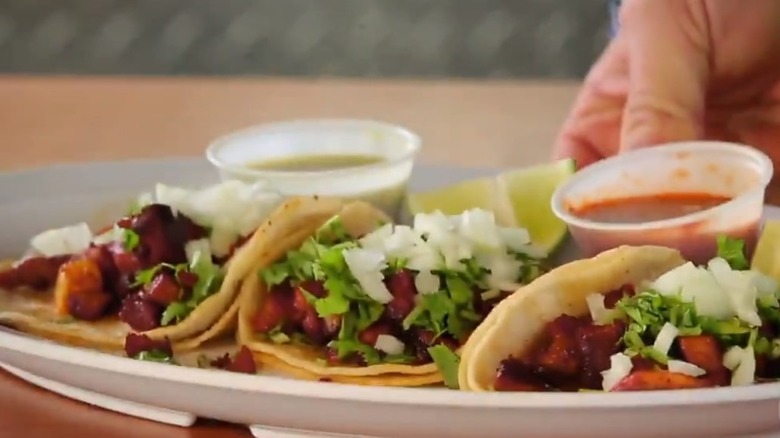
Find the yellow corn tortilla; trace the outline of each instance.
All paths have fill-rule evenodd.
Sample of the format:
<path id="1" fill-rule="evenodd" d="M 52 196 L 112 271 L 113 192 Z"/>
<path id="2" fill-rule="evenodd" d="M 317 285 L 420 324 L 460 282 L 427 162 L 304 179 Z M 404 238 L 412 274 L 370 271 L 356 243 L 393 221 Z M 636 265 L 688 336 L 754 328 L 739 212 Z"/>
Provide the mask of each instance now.
<path id="1" fill-rule="evenodd" d="M 71 345 L 109 351 L 123 350 L 126 335 L 134 331 L 114 315 L 97 321 L 83 321 L 59 315 L 54 304 L 53 291 L 5 290 L 0 289 L 0 325 L 5 325 L 26 333 Z M 263 233 L 255 232 L 251 238 L 244 244 L 222 268 L 225 272 L 225 277 L 219 290 L 205 300 L 183 320 L 175 324 L 154 329 L 143 333 L 153 339 L 169 338 L 175 351 L 185 351 L 193 349 L 212 339 L 235 332 L 237 326 L 238 304 L 237 298 L 244 278 L 252 271 L 259 250 L 263 242 Z M 7 269 L 12 262 L 0 263 L 0 269 Z"/>
<path id="2" fill-rule="evenodd" d="M 312 378 L 327 378 L 334 381 L 385 386 L 417 386 L 440 383 L 443 379 L 434 363 L 422 365 L 385 364 L 365 366 L 329 366 L 324 363 L 324 352 L 321 347 L 299 344 L 275 344 L 261 335 L 254 333 L 250 319 L 261 305 L 268 291 L 258 275 L 259 271 L 284 257 L 288 251 L 297 248 L 329 219 L 338 215 L 347 231 L 355 237 L 361 236 L 377 228 L 379 222 L 390 222 L 389 218 L 379 210 L 362 201 L 348 202 L 330 198 L 299 197 L 292 199 L 278 209 L 264 228 L 258 231 L 258 238 L 266 242 L 256 255 L 253 272 L 243 282 L 239 300 L 238 342 L 250 348 L 266 365 L 290 374 Z"/>
<path id="3" fill-rule="evenodd" d="M 677 250 L 656 246 L 622 246 L 602 253 L 592 258 L 575 261 L 559 267 L 545 274 L 498 304 L 490 315 L 480 326 L 465 344 L 458 372 L 459 387 L 463 390 L 482 392 L 493 390 L 493 384 L 499 363 L 510 356 L 519 357 L 532 344 L 547 323 L 564 314 L 579 316 L 589 313 L 586 298 L 593 293 L 606 294 L 626 284 L 636 285 L 653 280 L 668 271 L 686 262 Z"/>

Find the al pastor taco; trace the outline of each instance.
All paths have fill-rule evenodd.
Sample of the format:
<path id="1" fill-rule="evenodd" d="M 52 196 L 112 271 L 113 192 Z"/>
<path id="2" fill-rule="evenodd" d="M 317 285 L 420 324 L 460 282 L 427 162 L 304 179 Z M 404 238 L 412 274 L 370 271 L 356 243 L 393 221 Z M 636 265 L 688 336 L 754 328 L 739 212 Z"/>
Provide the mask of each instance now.
<path id="1" fill-rule="evenodd" d="M 281 199 L 261 187 L 232 181 L 194 191 L 159 184 L 154 194 L 143 195 L 127 215 L 96 233 L 85 223 L 43 232 L 31 240 L 29 253 L 18 260 L 5 263 L 0 269 L 0 323 L 39 336 L 75 345 L 105 350 L 121 350 L 129 334 L 143 334 L 152 340 L 167 340 L 178 350 L 191 349 L 212 338 L 235 329 L 238 291 L 254 260 L 251 256 L 257 244 L 252 234 Z"/>
<path id="2" fill-rule="evenodd" d="M 440 213 L 416 215 L 413 226 L 395 225 L 381 212 L 362 202 L 345 203 L 334 199 L 297 198 L 280 207 L 261 231 L 268 246 L 257 261 L 257 274 L 248 276 L 242 287 L 239 309 L 239 341 L 254 351 L 265 365 L 297 376 L 343 382 L 392 386 L 419 386 L 444 382 L 456 386 L 458 355 L 462 345 L 495 304 L 541 273 L 544 255 L 532 245 L 526 230 L 498 228 L 491 213 L 473 209 L 458 216 L 446 216 Z"/>
<path id="3" fill-rule="evenodd" d="M 676 250 L 656 246 L 622 247 L 604 252 L 594 258 L 576 261 L 553 270 L 526 287 L 523 292 L 504 301 L 494 310 L 491 323 L 479 337 L 469 340 L 459 373 L 459 382 L 462 389 L 474 391 L 570 391 L 587 390 L 620 391 L 686 389 L 747 384 L 780 377 L 780 309 L 777 282 L 757 272 L 748 270 L 739 241 L 720 239 L 723 256 L 712 259 L 707 266 L 697 266 L 684 260 Z"/>

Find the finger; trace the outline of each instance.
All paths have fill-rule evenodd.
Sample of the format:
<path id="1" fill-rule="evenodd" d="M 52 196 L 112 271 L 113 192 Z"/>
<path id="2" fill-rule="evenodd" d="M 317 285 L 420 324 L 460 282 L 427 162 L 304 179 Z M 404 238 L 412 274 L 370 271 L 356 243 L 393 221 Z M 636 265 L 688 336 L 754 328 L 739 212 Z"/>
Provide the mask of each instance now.
<path id="1" fill-rule="evenodd" d="M 617 154 L 619 147 L 621 121 L 628 87 L 627 80 L 628 68 L 627 64 L 626 47 L 622 39 L 618 38 L 612 41 L 588 74 L 567 118 L 554 143 L 553 154 L 554 159 L 573 158 L 577 163 L 578 168 L 584 167 L 608 156 Z"/>
<path id="2" fill-rule="evenodd" d="M 706 14 L 701 0 L 630 0 L 624 4 L 621 19 L 623 33 L 627 41 L 630 83 L 621 132 L 621 150 L 625 150 L 673 141 L 691 140 L 701 137 L 708 69 L 709 43 Z"/>

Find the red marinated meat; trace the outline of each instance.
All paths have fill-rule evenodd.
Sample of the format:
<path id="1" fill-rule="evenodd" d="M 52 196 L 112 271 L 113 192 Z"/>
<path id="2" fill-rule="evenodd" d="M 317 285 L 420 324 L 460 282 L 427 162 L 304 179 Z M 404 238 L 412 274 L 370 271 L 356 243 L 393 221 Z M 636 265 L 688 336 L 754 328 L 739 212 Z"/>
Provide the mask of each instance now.
<path id="1" fill-rule="evenodd" d="M 631 358 L 632 366 L 632 370 L 637 371 L 641 370 L 650 371 L 655 370 L 659 368 L 658 364 L 652 360 L 639 355 L 636 355 Z"/>
<path id="2" fill-rule="evenodd" d="M 262 333 L 266 333 L 287 322 L 292 312 L 292 295 L 288 285 L 279 285 L 272 288 L 257 310 L 252 319 L 252 325 L 255 331 Z"/>
<path id="3" fill-rule="evenodd" d="M 151 352 L 156 351 L 171 356 L 173 355 L 171 343 L 168 338 L 157 340 L 152 339 L 146 335 L 142 334 L 131 333 L 126 336 L 124 348 L 128 357 L 134 358 L 143 352 Z"/>
<path id="4" fill-rule="evenodd" d="M 68 313 L 73 317 L 80 320 L 89 321 L 95 321 L 101 319 L 105 314 L 105 312 L 112 300 L 111 296 L 102 292 L 95 292 L 93 293 L 83 293 L 69 294 L 67 298 Z"/>
<path id="5" fill-rule="evenodd" d="M 328 295 L 323 283 L 318 281 L 312 280 L 307 280 L 301 282 L 298 286 L 313 296 L 317 298 L 323 298 Z"/>
<path id="6" fill-rule="evenodd" d="M 358 340 L 364 344 L 372 346 L 376 344 L 377 339 L 379 335 L 389 335 L 393 332 L 391 326 L 387 323 L 379 321 L 375 323 L 363 330 L 358 334 Z"/>
<path id="7" fill-rule="evenodd" d="M 340 332 L 342 320 L 342 315 L 330 315 L 323 318 L 325 335 L 331 338 L 336 338 L 339 332 Z"/>
<path id="8" fill-rule="evenodd" d="M 315 310 L 312 308 L 307 311 L 301 323 L 301 328 L 308 338 L 315 344 L 325 344 L 329 340 L 325 328 L 325 324 L 322 318 L 320 318 Z"/>
<path id="9" fill-rule="evenodd" d="M 549 380 L 557 383 L 563 380 L 567 382 L 576 377 L 582 367 L 583 363 L 577 336 L 578 328 L 584 323 L 579 319 L 568 315 L 564 315 L 547 324 L 541 337 L 529 354 L 530 359 L 535 367 L 535 372 Z"/>
<path id="10" fill-rule="evenodd" d="M 499 366 L 493 388 L 497 391 L 522 391 L 526 392 L 539 391 L 548 391 L 552 389 L 541 379 L 526 365 L 517 359 L 510 358 L 501 362 Z"/>
<path id="11" fill-rule="evenodd" d="M 163 309 L 159 306 L 151 302 L 143 300 L 139 295 L 131 295 L 123 300 L 121 306 L 119 313 L 119 318 L 130 326 L 134 331 L 146 331 L 151 330 L 160 326 L 160 321 Z"/>
<path id="12" fill-rule="evenodd" d="M 8 269 L 0 272 L 0 288 L 9 289 L 13 289 L 21 287 L 27 287 L 36 290 L 46 290 L 52 288 L 55 284 L 59 268 L 72 258 L 69 254 L 64 256 L 44 257 L 30 257 L 20 260 L 15 263 Z"/>
<path id="13" fill-rule="evenodd" d="M 717 385 L 722 386 L 728 385 L 730 380 L 730 374 L 727 368 L 723 364 L 723 352 L 717 339 L 710 335 L 700 335 L 696 336 L 686 336 L 678 338 L 678 343 L 681 355 L 685 361 L 693 364 L 703 369 L 707 372 L 707 378 Z"/>
<path id="14" fill-rule="evenodd" d="M 134 281 L 132 275 L 119 275 L 114 283 L 113 287 L 107 288 L 107 290 L 113 291 L 117 298 L 122 299 L 139 291 L 138 287 L 133 286 Z"/>
<path id="15" fill-rule="evenodd" d="M 757 362 L 757 376 L 761 378 L 772 379 L 780 379 L 780 358 L 769 359 L 764 356 L 760 362 L 760 370 Z"/>
<path id="16" fill-rule="evenodd" d="M 614 392 L 625 391 L 669 390 L 676 389 L 686 389 L 703 388 L 713 386 L 711 382 L 706 379 L 702 379 L 679 373 L 675 373 L 667 371 L 658 370 L 654 371 L 636 371 L 627 376 L 617 383 L 610 391 Z"/>
<path id="17" fill-rule="evenodd" d="M 421 363 L 427 363 L 432 360 L 427 350 L 429 347 L 442 344 L 454 352 L 459 346 L 458 342 L 448 335 L 444 334 L 437 337 L 435 335 L 432 331 L 426 330 L 419 328 L 411 328 L 410 341 L 416 352 L 417 360 Z"/>
<path id="18" fill-rule="evenodd" d="M 300 323 L 304 320 L 312 307 L 303 291 L 300 287 L 296 287 L 293 291 L 291 306 L 291 311 L 289 317 L 289 319 L 295 322 Z"/>
<path id="19" fill-rule="evenodd" d="M 580 382 L 581 388 L 602 389 L 602 380 L 601 372 L 610 368 L 612 355 L 620 351 L 620 341 L 625 331 L 625 324 L 620 321 L 612 324 L 602 325 L 589 324 L 580 326 L 577 330 L 578 343 L 582 359 L 582 365 Z"/>
<path id="20" fill-rule="evenodd" d="M 615 307 L 616 303 L 621 299 L 625 297 L 629 297 L 635 295 L 635 289 L 633 285 L 627 285 L 622 286 L 619 288 L 604 295 L 604 304 L 607 309 L 611 309 Z"/>
<path id="21" fill-rule="evenodd" d="M 387 317 L 395 321 L 403 321 L 411 312 L 415 306 L 415 298 L 417 292 L 412 272 L 408 270 L 403 270 L 389 275 L 385 282 L 388 289 L 393 298 L 386 306 L 385 311 Z"/>
<path id="22" fill-rule="evenodd" d="M 257 371 L 256 363 L 250 350 L 246 346 L 242 346 L 239 350 L 232 358 L 227 353 L 211 361 L 211 366 L 228 371 L 250 374 L 255 374 Z"/>
<path id="23" fill-rule="evenodd" d="M 136 253 L 127 250 L 119 243 L 115 243 L 108 246 L 108 247 L 113 259 L 113 263 L 120 275 L 133 275 L 144 268 L 145 266 L 141 261 Z"/>
<path id="24" fill-rule="evenodd" d="M 148 285 L 144 286 L 142 293 L 142 299 L 152 302 L 161 306 L 166 306 L 181 299 L 183 290 L 172 273 L 161 271 L 156 275 Z"/>
<path id="25" fill-rule="evenodd" d="M 83 257 L 91 261 L 97 265 L 101 273 L 104 283 L 104 290 L 109 291 L 113 290 L 119 276 L 119 272 L 114 262 L 113 254 L 107 245 L 101 245 L 97 246 L 92 246 L 85 251 Z"/>
<path id="26" fill-rule="evenodd" d="M 198 275 L 192 272 L 185 270 L 181 270 L 176 273 L 176 280 L 182 287 L 191 289 L 197 285 L 199 279 Z"/>

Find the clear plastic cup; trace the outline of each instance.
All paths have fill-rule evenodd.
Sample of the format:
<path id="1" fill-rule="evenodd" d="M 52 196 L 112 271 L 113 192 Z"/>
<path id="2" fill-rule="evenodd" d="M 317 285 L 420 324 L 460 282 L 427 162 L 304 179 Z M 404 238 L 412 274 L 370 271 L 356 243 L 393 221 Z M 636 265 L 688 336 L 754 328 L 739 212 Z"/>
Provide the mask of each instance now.
<path id="1" fill-rule="evenodd" d="M 316 195 L 367 200 L 394 218 L 399 214 L 416 157 L 421 147 L 420 137 L 403 127 L 386 123 L 368 120 L 332 119 L 301 120 L 260 125 L 236 132 L 217 139 L 206 149 L 206 157 L 217 169 L 222 179 L 236 179 L 248 182 L 265 181 L 284 195 Z M 250 164 L 280 158 L 307 154 L 326 155 L 356 154 L 378 156 L 382 161 L 365 165 L 325 170 L 295 170 L 287 171 L 252 168 Z"/>
<path id="2" fill-rule="evenodd" d="M 772 162 L 765 154 L 748 146 L 730 143 L 709 141 L 692 141 L 666 144 L 619 155 L 592 165 L 578 172 L 555 192 L 551 202 L 554 213 L 567 224 L 573 238 L 587 258 L 620 245 L 660 245 L 679 249 L 687 259 L 699 263 L 704 263 L 714 256 L 717 250 L 717 235 L 723 235 L 743 239 L 746 243 L 748 255 L 752 254 L 759 236 L 765 190 L 773 175 Z M 637 223 L 598 222 L 578 216 L 574 213 L 583 206 L 601 201 L 647 196 L 686 193 L 699 193 L 727 197 L 731 199 L 714 207 L 674 218 Z"/>

